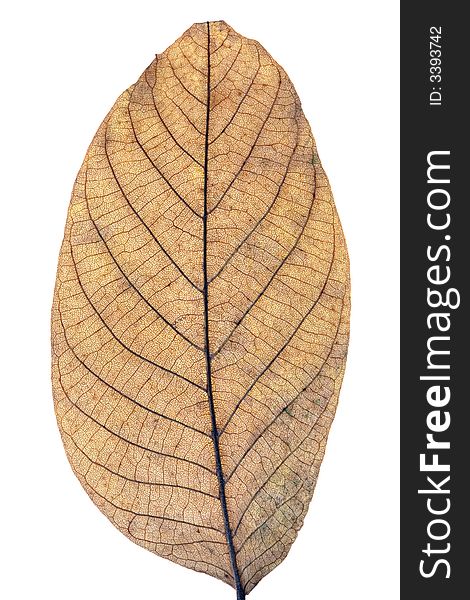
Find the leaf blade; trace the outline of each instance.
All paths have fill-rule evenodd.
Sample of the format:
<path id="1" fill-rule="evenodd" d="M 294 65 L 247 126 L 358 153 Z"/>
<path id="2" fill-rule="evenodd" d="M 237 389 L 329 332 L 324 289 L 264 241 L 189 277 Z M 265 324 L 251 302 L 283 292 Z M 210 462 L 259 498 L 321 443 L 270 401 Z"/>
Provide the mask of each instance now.
<path id="1" fill-rule="evenodd" d="M 180 564 L 213 575 L 234 586 L 241 599 L 285 557 L 300 528 L 314 490 L 342 380 L 347 349 L 349 317 L 349 273 L 346 246 L 330 189 L 298 97 L 287 75 L 258 43 L 244 38 L 223 22 L 194 25 L 148 67 L 136 84 L 119 97 L 92 142 L 74 188 L 60 257 L 53 309 L 53 391 L 59 427 L 71 466 L 90 497 L 117 528 L 133 541 Z"/>

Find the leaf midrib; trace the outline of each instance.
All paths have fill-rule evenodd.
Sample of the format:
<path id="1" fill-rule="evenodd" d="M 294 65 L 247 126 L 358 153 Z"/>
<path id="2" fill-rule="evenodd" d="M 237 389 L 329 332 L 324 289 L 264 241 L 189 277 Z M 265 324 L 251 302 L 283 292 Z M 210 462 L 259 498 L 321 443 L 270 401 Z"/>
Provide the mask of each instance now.
<path id="1" fill-rule="evenodd" d="M 211 67 L 210 56 L 210 23 L 206 21 L 207 33 L 207 81 L 206 104 L 206 123 L 204 147 L 204 169 L 203 246 L 203 292 L 204 314 L 204 350 L 206 366 L 206 376 L 207 394 L 211 419 L 212 441 L 213 442 L 217 476 L 219 488 L 219 496 L 224 524 L 225 534 L 229 551 L 230 561 L 238 600 L 245 600 L 245 594 L 242 584 L 236 558 L 236 553 L 228 511 L 225 490 L 225 480 L 221 460 L 219 441 L 219 435 L 213 397 L 211 356 L 209 334 L 209 310 L 208 295 L 209 287 L 207 263 L 207 236 L 208 204 L 207 200 L 208 192 L 208 162 L 209 140 L 210 98 L 210 71 Z"/>

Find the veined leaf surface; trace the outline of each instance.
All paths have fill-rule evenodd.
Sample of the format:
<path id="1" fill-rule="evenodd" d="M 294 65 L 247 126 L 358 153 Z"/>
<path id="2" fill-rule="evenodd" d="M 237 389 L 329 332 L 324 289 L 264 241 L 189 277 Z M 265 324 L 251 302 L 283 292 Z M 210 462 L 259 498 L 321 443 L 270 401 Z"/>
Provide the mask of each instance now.
<path id="1" fill-rule="evenodd" d="M 300 528 L 312 496 L 338 398 L 346 357 L 349 322 L 349 272 L 347 251 L 331 192 L 298 98 L 286 73 L 259 44 L 240 35 L 222 21 L 194 25 L 149 65 L 137 82 L 119 97 L 93 139 L 75 183 L 59 263 L 53 307 L 53 391 L 59 427 L 71 466 L 90 497 L 111 522 L 134 542 L 181 565 L 210 574 L 235 587 L 240 600 L 285 557 Z"/>

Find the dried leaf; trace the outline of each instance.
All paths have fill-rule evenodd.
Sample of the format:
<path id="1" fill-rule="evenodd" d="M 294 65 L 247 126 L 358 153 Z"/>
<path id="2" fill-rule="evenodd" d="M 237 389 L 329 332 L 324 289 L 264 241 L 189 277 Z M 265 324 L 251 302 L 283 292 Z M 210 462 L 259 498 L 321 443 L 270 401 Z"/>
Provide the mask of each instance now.
<path id="1" fill-rule="evenodd" d="M 136 83 L 121 95 L 95 135 L 75 183 L 60 256 L 53 308 L 53 388 L 57 418 L 69 462 L 87 493 L 113 524 L 135 543 L 187 567 L 210 574 L 236 587 L 239 600 L 284 559 L 302 524 L 317 478 L 344 371 L 349 321 L 349 283 L 347 251 L 332 196 L 296 92 L 284 71 L 257 42 L 244 38 L 223 22 L 196 24 L 151 64 Z"/>

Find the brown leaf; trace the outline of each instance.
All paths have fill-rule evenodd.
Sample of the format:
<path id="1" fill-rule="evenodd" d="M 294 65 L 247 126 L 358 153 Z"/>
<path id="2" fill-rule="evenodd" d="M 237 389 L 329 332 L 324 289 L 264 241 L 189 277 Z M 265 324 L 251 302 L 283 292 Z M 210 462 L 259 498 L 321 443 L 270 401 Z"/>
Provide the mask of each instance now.
<path id="1" fill-rule="evenodd" d="M 96 505 L 130 540 L 178 563 L 219 578 L 236 588 L 239 600 L 284 559 L 301 526 L 315 486 L 344 371 L 349 324 L 349 283 L 347 251 L 331 192 L 296 92 L 284 71 L 257 42 L 244 38 L 223 22 L 195 24 L 149 66 L 136 83 L 120 96 L 93 139 L 75 184 L 61 250 L 53 308 L 53 386 L 56 413 L 65 448 L 73 470 Z"/>

